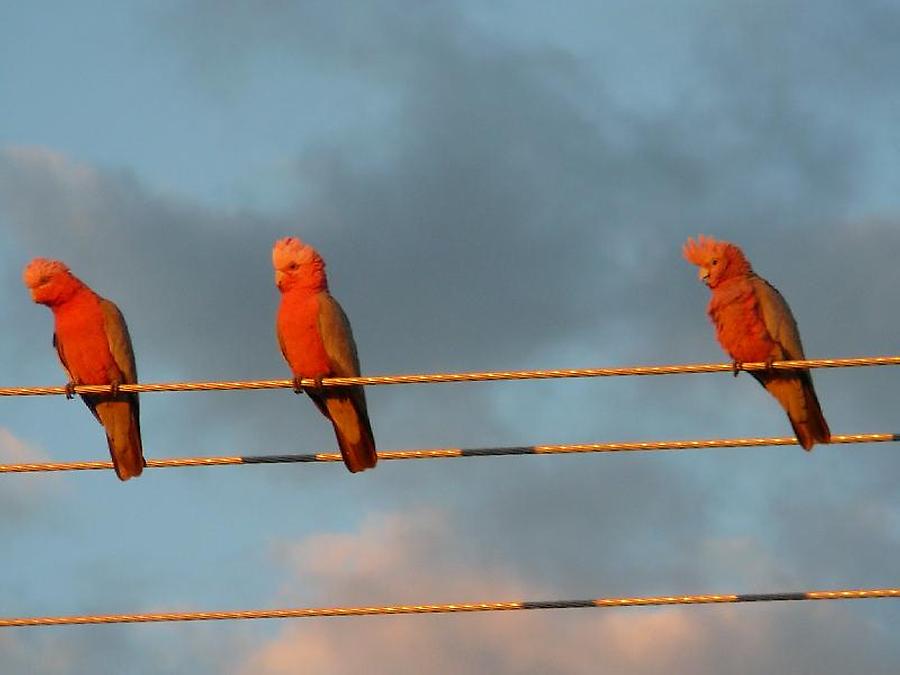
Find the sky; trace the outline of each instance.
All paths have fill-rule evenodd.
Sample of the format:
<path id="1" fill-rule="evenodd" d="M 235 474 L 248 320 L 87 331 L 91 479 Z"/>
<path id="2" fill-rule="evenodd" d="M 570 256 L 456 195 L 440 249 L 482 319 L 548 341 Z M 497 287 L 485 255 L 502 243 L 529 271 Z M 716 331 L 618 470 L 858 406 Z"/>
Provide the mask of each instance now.
<path id="1" fill-rule="evenodd" d="M 273 335 L 277 302 L 269 253 L 276 238 L 297 235 L 317 247 L 328 264 L 330 288 L 351 318 L 365 374 L 723 361 L 704 309 L 709 295 L 679 251 L 686 237 L 702 233 L 733 240 L 790 302 L 810 358 L 896 353 L 900 233 L 900 90 L 896 85 L 900 7 L 896 0 L 510 2 L 384 0 L 373 3 L 211 0 L 55 3 L 39 0 L 0 8 L 0 369 L 4 385 L 62 385 L 65 379 L 51 347 L 52 315 L 29 300 L 20 272 L 32 256 L 59 257 L 99 293 L 117 302 L 129 324 L 142 381 L 285 378 L 289 375 Z M 900 526 L 893 444 L 663 453 L 391 462 L 355 476 L 332 464 L 153 470 L 123 485 L 109 472 L 9 475 L 0 480 L 1 606 L 5 616 L 781 591 L 897 586 Z M 189 624 L 5 629 L 0 635 L 4 673 L 229 673 L 594 673 L 599 666 L 620 673 L 895 673 L 900 669 L 899 606 L 888 600 L 870 601 Z M 785 414 L 752 378 L 712 375 L 377 387 L 366 394 L 378 446 L 387 449 L 790 435 Z M 147 457 L 334 451 L 333 432 L 309 401 L 284 391 L 143 394 L 142 429 Z M 0 462 L 105 459 L 103 432 L 82 404 L 58 396 L 2 400 Z M 884 368 L 814 372 L 819 397 L 833 433 L 896 433 L 896 373 Z"/>

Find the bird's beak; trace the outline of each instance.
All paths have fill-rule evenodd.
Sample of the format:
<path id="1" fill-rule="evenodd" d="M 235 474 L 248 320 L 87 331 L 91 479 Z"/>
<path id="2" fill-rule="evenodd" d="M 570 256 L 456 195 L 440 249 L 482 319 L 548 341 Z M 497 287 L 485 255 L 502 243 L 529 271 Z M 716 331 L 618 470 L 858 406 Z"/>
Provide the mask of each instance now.
<path id="1" fill-rule="evenodd" d="M 274 279 L 276 287 L 281 288 L 282 282 L 285 277 L 285 273 L 279 270 L 275 270 Z"/>
<path id="2" fill-rule="evenodd" d="M 704 284 L 709 285 L 710 268 L 706 267 L 700 267 L 698 271 L 698 277 Z"/>

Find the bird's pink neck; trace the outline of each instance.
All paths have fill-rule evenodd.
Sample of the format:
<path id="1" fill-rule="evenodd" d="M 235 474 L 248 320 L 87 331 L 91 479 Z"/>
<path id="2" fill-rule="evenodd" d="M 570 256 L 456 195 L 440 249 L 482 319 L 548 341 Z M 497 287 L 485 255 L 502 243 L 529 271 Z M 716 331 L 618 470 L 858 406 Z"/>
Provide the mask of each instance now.
<path id="1" fill-rule="evenodd" d="M 301 300 L 318 294 L 322 292 L 327 292 L 328 288 L 327 284 L 324 280 L 320 283 L 306 283 L 300 280 L 295 279 L 293 282 L 281 288 L 282 295 L 285 299 L 294 300 Z"/>
<path id="2" fill-rule="evenodd" d="M 56 314 L 73 305 L 78 305 L 88 303 L 94 297 L 94 293 L 82 282 L 77 277 L 71 276 L 67 276 L 54 281 L 52 294 L 41 300 L 42 304 L 46 305 Z"/>
<path id="3" fill-rule="evenodd" d="M 97 295 L 84 285 L 64 301 L 49 305 L 58 326 L 62 324 L 67 325 L 84 319 L 93 318 L 98 315 L 100 309 Z"/>

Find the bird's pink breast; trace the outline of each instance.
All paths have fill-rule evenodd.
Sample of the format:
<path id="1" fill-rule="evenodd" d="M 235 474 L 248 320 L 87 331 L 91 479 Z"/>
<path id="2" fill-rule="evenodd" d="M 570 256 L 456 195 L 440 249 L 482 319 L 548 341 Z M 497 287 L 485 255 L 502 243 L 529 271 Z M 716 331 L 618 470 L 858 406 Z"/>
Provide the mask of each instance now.
<path id="1" fill-rule="evenodd" d="M 734 360 L 742 362 L 758 362 L 765 361 L 774 356 L 775 346 L 764 323 L 758 300 L 750 284 L 741 280 L 736 280 L 714 289 L 708 310 L 710 317 L 715 325 L 717 338 L 721 346 Z"/>
<path id="2" fill-rule="evenodd" d="M 327 355 L 318 323 L 319 310 L 318 293 L 302 292 L 299 288 L 297 291 L 285 293 L 282 297 L 277 319 L 277 327 L 286 358 L 295 376 L 311 378 L 328 376 L 330 372 L 330 361 Z"/>
<path id="3" fill-rule="evenodd" d="M 55 328 L 57 339 L 65 355 L 66 365 L 72 378 L 76 383 L 91 384 L 107 384 L 111 382 L 111 374 L 116 372 L 117 368 L 110 350 L 104 324 L 104 320 L 98 297 L 89 291 L 80 293 L 69 301 L 53 308 L 55 321 Z"/>

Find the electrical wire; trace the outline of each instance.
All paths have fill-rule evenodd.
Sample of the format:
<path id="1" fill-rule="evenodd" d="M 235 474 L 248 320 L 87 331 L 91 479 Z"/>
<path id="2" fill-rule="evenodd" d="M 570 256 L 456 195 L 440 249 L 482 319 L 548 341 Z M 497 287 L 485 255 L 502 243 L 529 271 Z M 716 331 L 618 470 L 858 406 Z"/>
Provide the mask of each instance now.
<path id="1" fill-rule="evenodd" d="M 0 618 L 0 627 L 15 627 L 170 622 L 331 617 L 420 614 L 465 613 L 549 609 L 602 608 L 640 606 L 687 605 L 825 600 L 878 599 L 900 597 L 900 587 L 856 590 L 836 590 L 755 594 L 697 595 L 605 598 L 579 600 L 487 602 L 474 603 L 305 608 L 229 611 L 187 612 Z"/>
<path id="2" fill-rule="evenodd" d="M 797 445 L 795 437 L 760 437 L 721 439 L 603 443 L 475 448 L 453 448 L 383 451 L 378 453 L 379 460 L 399 460 L 531 455 L 548 455 L 705 449 L 722 448 L 741 448 Z M 251 455 L 237 456 L 189 457 L 145 460 L 147 468 L 166 468 L 301 463 L 321 463 L 342 462 L 340 453 L 314 453 L 310 454 Z M 114 468 L 111 461 L 81 461 L 8 464 L 0 464 L 0 473 L 20 473 L 62 471 L 103 470 Z M 831 444 L 879 443 L 900 441 L 900 434 L 873 434 L 831 435 Z"/>
<path id="3" fill-rule="evenodd" d="M 701 364 L 684 364 L 573 369 L 503 371 L 415 374 L 324 378 L 319 381 L 305 378 L 300 382 L 303 387 L 327 386 L 332 387 L 363 385 L 371 386 L 382 385 L 438 383 L 598 377 L 638 376 L 735 372 L 735 363 L 705 363 Z M 120 392 L 176 392 L 280 389 L 294 387 L 293 379 L 266 380 L 122 384 L 118 387 Z M 789 370 L 816 368 L 843 368 L 900 365 L 900 356 L 864 357 L 778 361 L 768 364 L 761 362 L 739 364 L 738 370 L 753 371 L 768 369 Z M 65 386 L 41 387 L 0 387 L 0 396 L 62 395 L 68 393 Z M 111 385 L 77 385 L 73 391 L 79 394 L 111 393 Z"/>

